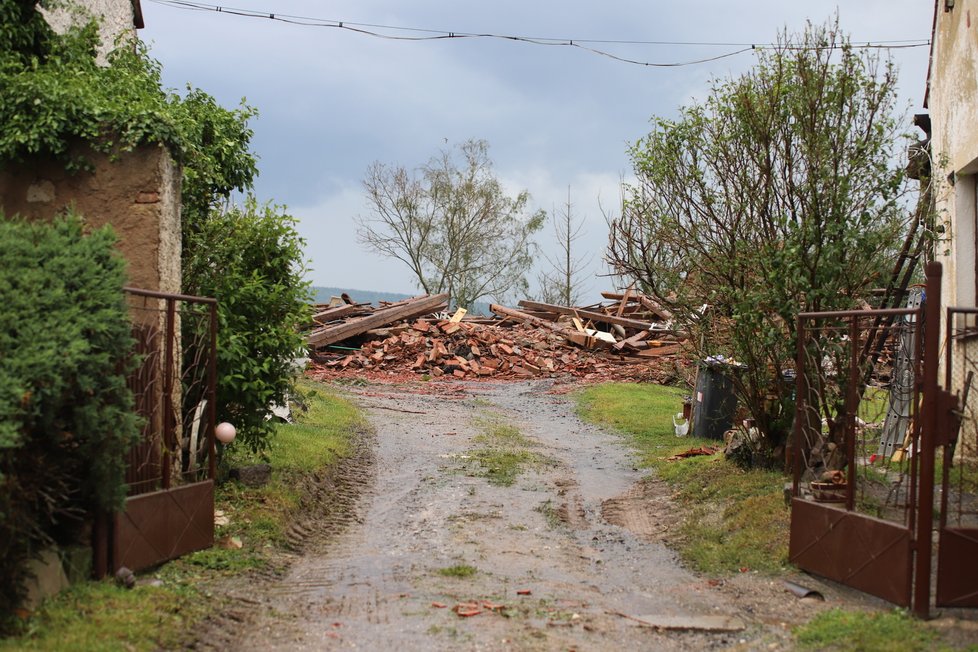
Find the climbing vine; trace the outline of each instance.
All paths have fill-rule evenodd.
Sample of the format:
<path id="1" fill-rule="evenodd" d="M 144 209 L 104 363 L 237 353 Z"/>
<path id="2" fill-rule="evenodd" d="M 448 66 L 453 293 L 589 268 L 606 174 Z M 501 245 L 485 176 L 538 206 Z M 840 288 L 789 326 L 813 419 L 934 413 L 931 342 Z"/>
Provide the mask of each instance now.
<path id="1" fill-rule="evenodd" d="M 39 156 L 54 157 L 71 172 L 90 167 L 86 155 L 92 150 L 111 154 L 154 142 L 165 146 L 184 169 L 184 214 L 191 226 L 233 191 L 248 189 L 257 173 L 256 159 L 249 149 L 252 132 L 247 123 L 257 112 L 243 102 L 236 110 L 222 107 L 206 92 L 188 87 L 185 97 L 163 87 L 160 64 L 149 56 L 144 45 L 137 40 L 122 44 L 109 55 L 109 66 L 98 65 L 95 54 L 98 38 L 95 22 L 55 34 L 37 10 L 38 2 L 0 0 L 0 168 Z"/>

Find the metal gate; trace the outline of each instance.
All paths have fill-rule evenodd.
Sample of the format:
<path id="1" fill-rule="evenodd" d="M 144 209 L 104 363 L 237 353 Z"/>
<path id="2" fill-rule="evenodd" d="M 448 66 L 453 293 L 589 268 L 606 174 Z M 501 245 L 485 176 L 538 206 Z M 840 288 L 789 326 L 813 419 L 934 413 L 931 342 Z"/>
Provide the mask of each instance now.
<path id="1" fill-rule="evenodd" d="M 123 511 L 98 524 L 95 549 L 95 571 L 100 576 L 124 566 L 134 570 L 144 569 L 195 550 L 211 547 L 214 536 L 214 479 L 216 464 L 214 435 L 216 371 L 216 303 L 213 299 L 126 288 L 139 366 L 129 377 L 129 386 L 135 396 L 136 408 L 144 422 L 140 440 L 129 452 L 126 479 L 129 494 Z"/>
<path id="2" fill-rule="evenodd" d="M 798 338 L 796 416 L 791 458 L 794 471 L 789 559 L 801 568 L 912 609 L 920 617 L 930 614 L 934 511 L 938 508 L 937 605 L 978 606 L 978 474 L 976 428 L 969 406 L 977 397 L 968 395 L 978 355 L 977 309 L 949 309 L 946 316 L 944 388 L 937 383 L 941 357 L 940 264 L 930 263 L 923 296 L 934 299 L 903 309 L 801 314 L 798 318 Z"/>
<path id="3" fill-rule="evenodd" d="M 947 392 L 934 445 L 942 447 L 942 454 L 938 462 L 941 481 L 936 593 L 936 606 L 978 607 L 978 487 L 978 431 L 975 406 L 978 398 L 978 388 L 971 388 L 978 368 L 978 308 L 949 308 L 946 313 L 945 366 L 944 385 Z"/>

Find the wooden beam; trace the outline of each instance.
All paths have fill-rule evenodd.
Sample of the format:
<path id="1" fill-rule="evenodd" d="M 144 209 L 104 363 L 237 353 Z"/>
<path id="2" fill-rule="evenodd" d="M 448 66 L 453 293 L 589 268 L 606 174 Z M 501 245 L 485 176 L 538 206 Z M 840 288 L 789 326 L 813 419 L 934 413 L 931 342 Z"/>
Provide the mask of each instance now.
<path id="1" fill-rule="evenodd" d="M 313 320 L 320 324 L 352 315 L 358 313 L 366 312 L 370 310 L 370 304 L 346 304 L 331 308 L 327 308 L 313 315 Z"/>
<path id="2" fill-rule="evenodd" d="M 647 330 L 641 331 L 631 337 L 620 341 L 614 344 L 613 347 L 616 351 L 621 351 L 624 347 L 637 348 L 638 344 L 647 338 L 651 333 Z"/>
<path id="3" fill-rule="evenodd" d="M 639 330 L 650 330 L 653 326 L 651 322 L 631 319 L 587 310 L 523 300 L 518 303 L 522 307 L 534 310 L 550 311 L 582 318 L 597 322 L 616 325 Z"/>
<path id="4" fill-rule="evenodd" d="M 363 333 L 369 330 L 387 325 L 400 320 L 413 319 L 445 308 L 449 297 L 447 293 L 433 295 L 426 295 L 410 299 L 379 309 L 368 315 L 352 319 L 337 325 L 322 327 L 311 332 L 307 337 L 307 341 L 310 346 L 318 348 L 333 344 Z"/>
<path id="5" fill-rule="evenodd" d="M 490 304 L 490 310 L 498 315 L 518 321 L 531 324 L 539 327 L 546 328 L 559 333 L 564 334 L 568 332 L 572 332 L 552 322 L 533 316 L 522 311 L 495 304 Z"/>
<path id="6" fill-rule="evenodd" d="M 626 306 L 630 299 L 633 291 L 634 284 L 628 287 L 625 292 L 621 300 L 616 313 L 616 317 L 622 317 Z"/>

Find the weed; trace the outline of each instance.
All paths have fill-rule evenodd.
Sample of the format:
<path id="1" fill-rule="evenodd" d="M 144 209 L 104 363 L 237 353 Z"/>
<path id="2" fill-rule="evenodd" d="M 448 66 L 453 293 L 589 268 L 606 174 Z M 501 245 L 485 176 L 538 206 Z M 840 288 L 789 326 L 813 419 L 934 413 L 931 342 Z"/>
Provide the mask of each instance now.
<path id="1" fill-rule="evenodd" d="M 536 507 L 535 510 L 543 515 L 549 527 L 555 529 L 561 526 L 563 523 L 556 509 L 553 505 L 551 500 L 547 500 Z"/>
<path id="2" fill-rule="evenodd" d="M 511 486 L 525 467 L 542 464 L 548 461 L 545 457 L 527 450 L 533 443 L 522 434 L 515 426 L 503 422 L 497 415 L 486 414 L 475 419 L 475 425 L 481 431 L 473 440 L 486 446 L 471 452 L 470 457 L 479 468 L 472 475 L 487 478 L 491 484 L 499 486 Z"/>
<path id="3" fill-rule="evenodd" d="M 470 577 L 478 573 L 478 569 L 473 566 L 465 564 L 459 564 L 438 569 L 438 574 L 444 577 L 463 578 Z"/>

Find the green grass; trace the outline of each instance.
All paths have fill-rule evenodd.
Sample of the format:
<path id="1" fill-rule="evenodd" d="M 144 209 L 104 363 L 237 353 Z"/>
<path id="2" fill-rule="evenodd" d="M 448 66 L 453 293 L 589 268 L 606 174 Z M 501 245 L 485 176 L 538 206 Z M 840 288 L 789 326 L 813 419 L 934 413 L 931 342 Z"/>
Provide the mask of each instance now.
<path id="1" fill-rule="evenodd" d="M 241 549 L 215 547 L 191 554 L 157 568 L 152 575 L 163 582 L 161 586 L 140 586 L 128 592 L 109 582 L 89 582 L 77 585 L 47 600 L 25 623 L 22 635 L 0 641 L 0 650 L 147 650 L 180 648 L 196 622 L 221 605 L 204 593 L 203 585 L 220 577 L 274 567 L 276 547 L 285 541 L 285 530 L 300 503 L 301 484 L 306 476 L 326 468 L 350 451 L 351 435 L 365 424 L 354 405 L 332 393 L 322 384 L 304 381 L 299 384 L 309 410 L 299 413 L 295 424 L 280 424 L 269 459 L 273 470 L 271 483 L 262 488 L 248 488 L 231 481 L 217 487 L 214 506 L 230 518 L 229 525 L 216 527 L 215 537 L 218 542 L 232 536 L 242 540 Z M 240 453 L 229 460 L 237 465 L 261 461 Z"/>
<path id="2" fill-rule="evenodd" d="M 445 577 L 460 578 L 465 578 L 470 577 L 478 573 L 478 569 L 473 566 L 465 564 L 459 564 L 438 569 L 438 574 Z"/>
<path id="3" fill-rule="evenodd" d="M 818 614 L 810 621 L 794 630 L 794 634 L 801 649 L 814 650 L 838 650 L 842 649 L 866 652 L 888 652 L 892 651 L 911 652 L 950 649 L 940 644 L 940 634 L 924 622 L 914 619 L 903 611 L 877 612 L 848 611 L 832 609 Z"/>
<path id="4" fill-rule="evenodd" d="M 546 463 L 546 458 L 528 449 L 534 445 L 516 427 L 504 422 L 496 415 L 487 413 L 475 419 L 474 423 L 481 433 L 472 439 L 483 446 L 470 452 L 470 456 L 478 468 L 471 471 L 473 475 L 486 478 L 490 483 L 499 486 L 511 486 L 519 475 L 528 467 Z"/>
<path id="5" fill-rule="evenodd" d="M 784 476 L 776 472 L 757 470 L 745 471 L 719 456 L 703 456 L 671 461 L 666 458 L 693 447 L 716 445 L 718 441 L 675 436 L 672 418 L 681 408 L 683 391 L 675 388 L 652 385 L 611 383 L 588 388 L 578 395 L 579 414 L 586 420 L 625 433 L 642 456 L 642 464 L 674 487 L 685 517 L 674 543 L 685 562 L 702 573 L 730 573 L 745 569 L 774 573 L 781 571 L 787 563 L 787 547 L 790 513 L 783 501 Z"/>
<path id="6" fill-rule="evenodd" d="M 192 586 L 140 586 L 132 590 L 126 590 L 106 581 L 79 584 L 44 602 L 37 613 L 25 624 L 26 630 L 20 637 L 0 640 L 0 650 L 57 650 L 62 652 L 143 651 L 180 648 L 189 629 L 209 612 L 212 603 Z"/>

